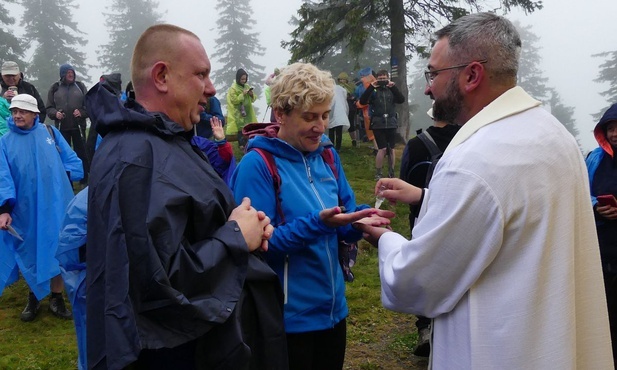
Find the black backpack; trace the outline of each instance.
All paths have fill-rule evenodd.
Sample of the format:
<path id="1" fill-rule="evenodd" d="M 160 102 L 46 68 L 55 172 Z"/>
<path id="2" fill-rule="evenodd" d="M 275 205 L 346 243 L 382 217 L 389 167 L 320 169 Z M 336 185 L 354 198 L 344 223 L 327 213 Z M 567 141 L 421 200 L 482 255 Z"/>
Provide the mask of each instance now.
<path id="1" fill-rule="evenodd" d="M 428 132 L 424 131 L 417 136 L 422 142 L 428 150 L 431 157 L 430 160 L 424 161 L 419 162 L 415 164 L 408 170 L 404 179 L 406 181 L 410 178 L 413 171 L 422 166 L 428 166 L 426 178 L 425 183 L 425 187 L 427 187 L 432 177 L 435 168 L 437 164 L 443 153 L 436 144 L 434 140 Z"/>

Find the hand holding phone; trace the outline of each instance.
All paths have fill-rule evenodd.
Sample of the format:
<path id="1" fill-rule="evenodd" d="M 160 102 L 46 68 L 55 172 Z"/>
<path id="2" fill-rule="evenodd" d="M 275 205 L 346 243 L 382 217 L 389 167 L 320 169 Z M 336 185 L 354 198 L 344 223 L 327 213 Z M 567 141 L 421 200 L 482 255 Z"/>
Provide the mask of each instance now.
<path id="1" fill-rule="evenodd" d="M 597 201 L 598 201 L 598 205 L 602 206 L 606 206 L 609 205 L 613 207 L 617 207 L 617 199 L 611 194 L 607 195 L 600 195 L 596 197 Z"/>

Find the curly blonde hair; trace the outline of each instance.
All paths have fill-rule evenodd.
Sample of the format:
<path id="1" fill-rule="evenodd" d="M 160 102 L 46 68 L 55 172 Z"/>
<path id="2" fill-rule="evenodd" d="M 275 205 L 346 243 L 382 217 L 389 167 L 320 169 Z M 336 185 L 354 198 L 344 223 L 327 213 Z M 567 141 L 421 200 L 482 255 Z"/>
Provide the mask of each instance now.
<path id="1" fill-rule="evenodd" d="M 334 92 L 335 81 L 331 76 L 330 72 L 320 70 L 315 66 L 309 63 L 294 63 L 282 69 L 280 75 L 275 79 L 271 89 L 271 103 L 272 109 L 281 111 L 287 114 L 296 108 L 304 111 L 314 106 L 314 105 L 332 101 Z"/>

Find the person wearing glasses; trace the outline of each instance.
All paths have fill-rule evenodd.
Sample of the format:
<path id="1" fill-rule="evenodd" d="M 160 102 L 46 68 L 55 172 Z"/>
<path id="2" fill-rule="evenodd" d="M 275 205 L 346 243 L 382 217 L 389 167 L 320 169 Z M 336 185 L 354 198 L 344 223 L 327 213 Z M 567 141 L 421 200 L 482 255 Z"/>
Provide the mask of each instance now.
<path id="1" fill-rule="evenodd" d="M 476 13 L 459 18 L 436 33 L 436 40 L 429 60 L 425 93 L 434 99 L 433 119 L 462 125 L 437 164 L 428 189 L 417 188 L 399 179 L 380 179 L 374 188 L 388 200 L 422 205 L 411 241 L 388 229 L 359 225 L 367 239 L 378 247 L 382 302 L 386 308 L 433 318 L 431 352 L 432 369 L 613 369 L 613 362 L 601 265 L 585 164 L 576 141 L 563 125 L 517 84 L 517 72 L 521 46 L 520 36 L 511 21 L 491 13 Z"/>

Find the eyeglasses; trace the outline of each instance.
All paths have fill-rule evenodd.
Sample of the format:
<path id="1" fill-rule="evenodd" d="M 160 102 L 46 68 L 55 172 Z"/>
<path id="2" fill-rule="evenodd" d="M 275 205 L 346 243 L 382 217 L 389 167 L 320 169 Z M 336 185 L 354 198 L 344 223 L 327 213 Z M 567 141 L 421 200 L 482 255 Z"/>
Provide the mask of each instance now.
<path id="1" fill-rule="evenodd" d="M 427 84 L 430 87 L 435 79 L 439 73 L 443 71 L 461 68 L 464 68 L 475 62 L 482 64 L 487 63 L 488 59 L 486 59 L 478 61 L 474 61 L 467 63 L 440 69 L 429 71 L 425 71 L 424 74 Z"/>

